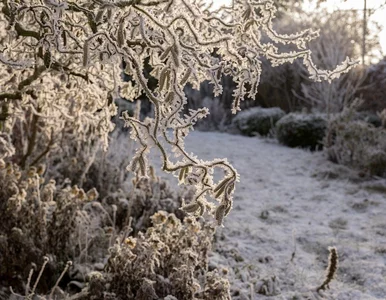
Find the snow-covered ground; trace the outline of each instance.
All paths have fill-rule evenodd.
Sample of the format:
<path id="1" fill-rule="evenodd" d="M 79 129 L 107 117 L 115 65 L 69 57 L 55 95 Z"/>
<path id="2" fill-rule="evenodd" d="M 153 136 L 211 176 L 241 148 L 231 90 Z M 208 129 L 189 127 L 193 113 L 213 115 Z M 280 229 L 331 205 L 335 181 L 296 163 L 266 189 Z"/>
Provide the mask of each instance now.
<path id="1" fill-rule="evenodd" d="M 274 140 L 255 138 L 250 138 L 222 133 L 193 132 L 186 138 L 186 150 L 204 159 L 221 158 L 227 157 L 240 174 L 241 181 L 236 188 L 234 208 L 226 219 L 223 228 L 219 229 L 210 265 L 228 268 L 228 277 L 232 284 L 232 299 L 324 299 L 349 300 L 386 299 L 386 189 L 382 180 L 366 182 L 359 179 L 355 172 L 327 161 L 321 152 L 313 153 L 304 150 L 288 148 L 277 144 Z M 339 256 L 339 268 L 336 279 L 330 285 L 330 289 L 323 293 L 323 297 L 312 291 L 323 282 L 328 260 L 328 246 L 336 246 Z"/>

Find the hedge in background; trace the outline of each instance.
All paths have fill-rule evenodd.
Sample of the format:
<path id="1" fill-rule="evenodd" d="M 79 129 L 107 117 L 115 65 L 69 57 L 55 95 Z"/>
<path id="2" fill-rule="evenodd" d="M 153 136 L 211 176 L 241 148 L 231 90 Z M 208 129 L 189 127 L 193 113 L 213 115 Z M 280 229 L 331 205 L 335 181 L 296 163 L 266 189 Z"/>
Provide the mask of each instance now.
<path id="1" fill-rule="evenodd" d="M 281 144 L 291 147 L 296 147 L 307 148 L 313 150 L 321 149 L 327 126 L 327 121 L 323 116 L 310 114 L 309 115 L 292 113 L 287 115 L 278 121 L 276 125 L 276 134 L 278 139 Z"/>
<path id="2" fill-rule="evenodd" d="M 249 109 L 242 111 L 233 119 L 232 123 L 243 135 L 252 136 L 259 134 L 263 136 L 267 136 L 275 126 L 276 122 L 282 118 L 286 114 L 283 110 L 277 107 L 269 108 L 254 107 Z"/>

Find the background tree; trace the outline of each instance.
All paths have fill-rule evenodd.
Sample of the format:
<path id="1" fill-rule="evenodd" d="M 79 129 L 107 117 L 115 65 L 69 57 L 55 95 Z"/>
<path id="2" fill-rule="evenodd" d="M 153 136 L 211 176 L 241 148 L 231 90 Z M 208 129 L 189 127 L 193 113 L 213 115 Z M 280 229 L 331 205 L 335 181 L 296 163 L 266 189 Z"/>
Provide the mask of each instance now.
<path id="1" fill-rule="evenodd" d="M 362 28 L 362 20 L 360 12 L 353 10 L 346 10 L 336 11 L 330 14 L 323 10 L 303 20 L 303 26 L 308 26 L 315 23 L 320 30 L 320 38 L 309 44 L 314 54 L 314 59 L 325 68 L 333 67 L 336 62 L 346 56 L 357 57 L 361 56 L 362 40 L 361 36 Z M 357 96 L 360 90 L 365 88 L 364 84 L 367 74 L 366 68 L 356 69 L 355 71 L 345 74 L 331 84 L 317 83 L 309 81 L 302 65 L 298 65 L 299 69 L 303 69 L 302 76 L 301 90 L 295 91 L 295 93 L 303 102 L 306 106 L 315 111 L 330 113 L 337 113 L 342 111 L 344 107 L 350 105 Z M 378 36 L 379 32 L 374 30 L 367 38 L 368 42 L 369 57 L 375 54 L 380 47 Z"/>

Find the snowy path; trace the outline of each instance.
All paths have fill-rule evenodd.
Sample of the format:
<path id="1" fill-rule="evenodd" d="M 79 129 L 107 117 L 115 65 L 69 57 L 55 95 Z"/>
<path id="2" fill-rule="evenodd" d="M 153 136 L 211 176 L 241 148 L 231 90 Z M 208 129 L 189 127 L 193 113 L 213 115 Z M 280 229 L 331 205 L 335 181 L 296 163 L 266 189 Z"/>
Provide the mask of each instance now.
<path id="1" fill-rule="evenodd" d="M 227 157 L 240 174 L 241 180 L 237 187 L 233 209 L 225 222 L 225 227 L 220 229 L 212 264 L 227 267 L 232 285 L 233 299 L 318 299 L 308 290 L 322 283 L 327 262 L 329 246 L 336 246 L 340 257 L 340 266 L 337 278 L 331 285 L 331 290 L 325 293 L 325 299 L 349 300 L 386 299 L 386 215 L 385 194 L 365 189 L 362 184 L 349 182 L 341 172 L 351 173 L 345 169 L 327 162 L 322 153 L 313 153 L 298 149 L 292 149 L 277 145 L 274 141 L 219 133 L 192 132 L 186 141 L 186 150 L 206 159 Z M 327 179 L 327 175 L 337 179 Z M 290 260 L 294 251 L 294 258 Z"/>

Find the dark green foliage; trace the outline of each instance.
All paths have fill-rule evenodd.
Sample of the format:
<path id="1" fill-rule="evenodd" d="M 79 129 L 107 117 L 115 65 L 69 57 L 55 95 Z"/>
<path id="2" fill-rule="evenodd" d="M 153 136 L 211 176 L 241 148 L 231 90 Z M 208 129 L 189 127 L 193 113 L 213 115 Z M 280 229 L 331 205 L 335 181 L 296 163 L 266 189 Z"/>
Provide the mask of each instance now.
<path id="1" fill-rule="evenodd" d="M 282 118 L 282 119 L 276 123 L 276 131 L 277 137 L 280 143 L 287 146 L 292 147 L 296 147 L 307 148 L 311 150 L 317 150 L 322 148 L 323 139 L 325 135 L 327 124 L 326 119 L 320 115 L 304 114 L 298 114 L 292 113 Z"/>
<path id="2" fill-rule="evenodd" d="M 361 120 L 366 122 L 374 126 L 374 127 L 378 127 L 382 126 L 382 119 L 376 114 L 369 111 L 361 111 L 363 112 L 358 112 L 355 116 L 355 120 Z"/>
<path id="3" fill-rule="evenodd" d="M 244 135 L 250 136 L 254 136 L 258 134 L 265 136 L 269 134 L 274 127 L 277 121 L 281 119 L 285 114 L 285 112 L 279 108 L 267 108 L 255 107 L 243 111 L 238 113 L 236 117 L 233 120 L 233 125 Z"/>

